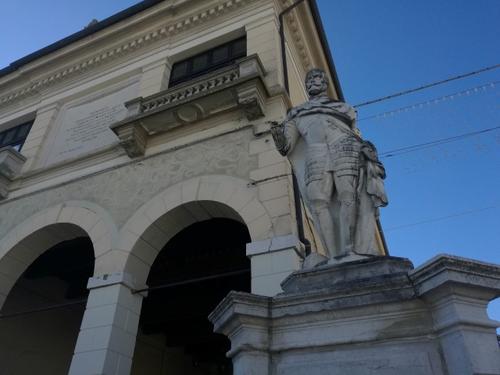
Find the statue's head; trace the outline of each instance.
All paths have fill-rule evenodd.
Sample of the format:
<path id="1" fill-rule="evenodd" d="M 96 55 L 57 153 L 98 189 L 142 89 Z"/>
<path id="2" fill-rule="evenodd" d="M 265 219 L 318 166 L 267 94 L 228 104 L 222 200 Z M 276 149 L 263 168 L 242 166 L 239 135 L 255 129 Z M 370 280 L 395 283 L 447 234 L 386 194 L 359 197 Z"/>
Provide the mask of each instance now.
<path id="1" fill-rule="evenodd" d="M 328 79 L 325 72 L 322 69 L 314 68 L 309 71 L 306 75 L 305 81 L 306 89 L 310 97 L 318 96 L 319 95 L 326 94 L 328 87 Z"/>

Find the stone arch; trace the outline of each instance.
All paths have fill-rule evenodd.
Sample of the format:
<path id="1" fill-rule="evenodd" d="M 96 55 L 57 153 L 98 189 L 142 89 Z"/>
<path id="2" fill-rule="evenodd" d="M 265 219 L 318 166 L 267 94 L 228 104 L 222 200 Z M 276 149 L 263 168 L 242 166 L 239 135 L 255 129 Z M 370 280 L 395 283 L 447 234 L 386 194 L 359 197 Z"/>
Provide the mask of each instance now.
<path id="1" fill-rule="evenodd" d="M 151 266 L 158 253 L 170 238 L 184 228 L 193 223 L 215 217 L 224 217 L 233 219 L 241 222 L 247 226 L 252 241 L 268 238 L 272 235 L 273 231 L 271 219 L 267 211 L 258 199 L 256 189 L 248 186 L 248 182 L 238 178 L 222 175 L 210 175 L 190 179 L 170 187 L 142 206 L 128 221 L 120 232 L 119 246 L 114 261 L 109 263 L 120 264 L 119 258 L 124 259 L 123 268 L 126 272 L 133 275 L 139 285 L 144 284 L 147 278 Z M 161 232 L 155 224 L 159 220 L 165 221 L 162 226 L 170 230 Z M 175 223 L 171 220 L 175 216 Z"/>
<path id="2" fill-rule="evenodd" d="M 69 201 L 43 210 L 25 220 L 7 233 L 0 243 L 0 308 L 1 308 L 10 291 L 23 272 L 44 252 L 58 243 L 78 237 L 86 236 L 91 239 L 95 256 L 109 252 L 112 247 L 113 242 L 117 237 L 117 230 L 109 215 L 101 208 L 89 202 L 77 201 Z"/>
<path id="3" fill-rule="evenodd" d="M 488 316 L 491 320 L 500 321 L 500 297 L 494 299 L 490 301 L 488 305 L 487 312 Z"/>

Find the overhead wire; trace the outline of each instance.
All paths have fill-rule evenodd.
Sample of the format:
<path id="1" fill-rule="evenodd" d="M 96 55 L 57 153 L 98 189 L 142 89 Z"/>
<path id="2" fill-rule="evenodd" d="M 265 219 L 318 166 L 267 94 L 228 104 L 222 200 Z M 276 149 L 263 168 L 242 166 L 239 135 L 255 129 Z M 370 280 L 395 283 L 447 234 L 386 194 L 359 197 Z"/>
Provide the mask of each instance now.
<path id="1" fill-rule="evenodd" d="M 412 223 L 405 224 L 397 226 L 386 228 L 385 231 L 392 231 L 421 225 L 435 222 L 442 221 L 458 217 L 476 213 L 488 210 L 499 208 L 498 204 L 497 205 L 485 207 L 459 212 L 444 216 L 420 221 Z"/>
<path id="2" fill-rule="evenodd" d="M 494 87 L 500 83 L 500 81 L 494 81 L 485 84 L 438 97 L 421 102 L 362 118 L 357 121 L 361 121 L 376 118 L 387 117 L 394 114 L 404 112 L 415 109 L 422 108 L 427 105 L 436 104 L 460 96 L 479 92 Z M 449 137 L 407 146 L 383 152 L 378 155 L 382 158 L 388 158 L 444 144 L 495 131 L 500 130 L 500 126 L 493 127 Z M 363 107 L 427 89 L 453 81 L 476 75 L 482 73 L 499 68 L 500 63 L 492 66 L 427 84 L 412 89 L 406 90 L 382 97 L 354 105 L 355 108 Z M 485 207 L 458 212 L 443 216 L 391 227 L 385 229 L 386 232 L 418 226 L 430 223 L 452 219 L 458 217 L 469 215 L 485 211 L 498 208 L 498 204 L 493 206 Z"/>
<path id="3" fill-rule="evenodd" d="M 374 99 L 354 105 L 353 108 L 358 108 L 398 97 L 420 91 L 440 85 L 457 80 L 465 78 L 479 74 L 499 68 L 500 64 L 496 64 L 481 69 L 466 73 L 444 79 L 427 84 L 422 85 L 418 87 L 402 91 L 382 97 Z"/>
<path id="4" fill-rule="evenodd" d="M 379 157 L 384 158 L 393 157 L 399 155 L 424 149 L 437 146 L 443 144 L 452 142 L 464 139 L 470 137 L 494 131 L 500 130 L 500 126 L 483 129 L 476 131 L 440 139 L 428 142 L 421 143 L 407 146 L 380 153 L 379 152 Z"/>
<path id="5" fill-rule="evenodd" d="M 398 113 L 405 112 L 416 109 L 422 108 L 429 105 L 441 103 L 447 100 L 451 100 L 458 96 L 467 95 L 480 92 L 480 90 L 484 91 L 488 89 L 497 87 L 496 85 L 500 84 L 500 81 L 493 81 L 488 83 L 452 93 L 424 101 L 397 108 L 392 110 L 379 113 L 358 119 L 358 122 L 376 118 L 384 118 Z"/>

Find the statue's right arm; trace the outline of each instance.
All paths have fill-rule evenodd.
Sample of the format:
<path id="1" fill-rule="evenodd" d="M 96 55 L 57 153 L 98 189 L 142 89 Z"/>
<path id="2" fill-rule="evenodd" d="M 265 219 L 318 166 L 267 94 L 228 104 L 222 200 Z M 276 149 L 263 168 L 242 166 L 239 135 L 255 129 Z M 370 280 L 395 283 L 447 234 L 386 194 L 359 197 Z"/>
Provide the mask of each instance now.
<path id="1" fill-rule="evenodd" d="M 282 123 L 273 123 L 271 127 L 271 133 L 277 149 L 281 155 L 285 156 L 292 151 L 299 136 L 297 128 L 293 120 L 287 120 Z"/>

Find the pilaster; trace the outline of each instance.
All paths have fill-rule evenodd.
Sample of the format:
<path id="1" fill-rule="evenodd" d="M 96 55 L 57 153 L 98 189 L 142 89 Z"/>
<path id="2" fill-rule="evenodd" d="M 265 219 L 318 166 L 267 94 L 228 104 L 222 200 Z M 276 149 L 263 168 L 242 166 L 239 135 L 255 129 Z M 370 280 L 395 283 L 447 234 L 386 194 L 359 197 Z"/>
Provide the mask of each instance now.
<path id="1" fill-rule="evenodd" d="M 41 108 L 37 111 L 35 119 L 21 152 L 27 159 L 21 172 L 24 173 L 36 167 L 43 143 L 49 132 L 51 126 L 54 122 L 58 113 L 59 113 L 60 105 L 56 103 Z"/>
<path id="2" fill-rule="evenodd" d="M 251 261 L 251 289 L 253 294 L 268 296 L 273 296 L 282 292 L 280 284 L 288 275 L 300 268 L 302 260 L 302 246 L 297 236 L 293 234 L 278 236 L 264 240 L 251 242 L 247 244 L 246 253 Z"/>
<path id="3" fill-rule="evenodd" d="M 222 301 L 210 315 L 209 318 L 214 324 L 214 331 L 225 335 L 231 339 L 231 348 L 227 355 L 233 362 L 233 375 L 270 375 L 271 356 L 269 352 L 270 340 L 271 340 L 269 328 L 270 300 L 268 297 L 254 295 L 238 292 L 230 292 L 228 296 Z"/>
<path id="4" fill-rule="evenodd" d="M 271 15 L 248 24 L 245 27 L 247 38 L 247 55 L 258 54 L 267 73 L 265 80 L 266 85 L 269 89 L 271 96 L 278 93 L 282 92 L 283 84 L 283 77 L 281 65 L 281 53 L 278 21 L 275 15 Z"/>
<path id="5" fill-rule="evenodd" d="M 139 96 L 146 97 L 153 94 L 157 93 L 167 88 L 172 66 L 168 58 L 164 58 L 160 60 L 143 67 L 142 72 L 140 83 Z"/>
<path id="6" fill-rule="evenodd" d="M 90 278 L 88 284 L 90 291 L 75 350 L 69 373 L 69 375 L 129 375 L 131 369 L 143 295 L 131 293 L 135 287 L 131 276 L 125 273 L 116 273 Z"/>
<path id="7" fill-rule="evenodd" d="M 489 318 L 487 314 L 487 306 L 489 302 L 500 295 L 500 271 L 499 266 L 446 255 L 439 255 L 410 273 L 410 277 L 414 282 L 419 295 L 427 302 L 431 310 L 435 332 L 438 336 L 449 375 L 495 374 L 500 373 L 500 350 L 497 339 L 496 330 L 500 323 Z"/>
<path id="8" fill-rule="evenodd" d="M 275 236 L 285 236 L 290 234 L 296 232 L 296 222 L 293 215 L 294 209 L 294 202 L 291 177 L 291 168 L 286 158 L 279 154 L 277 150 L 269 130 L 269 124 L 265 123 L 258 123 L 254 125 L 254 132 L 255 138 L 249 143 L 249 154 L 257 157 L 258 163 L 257 168 L 250 172 L 251 184 L 257 187 L 259 198 L 271 217 Z"/>

